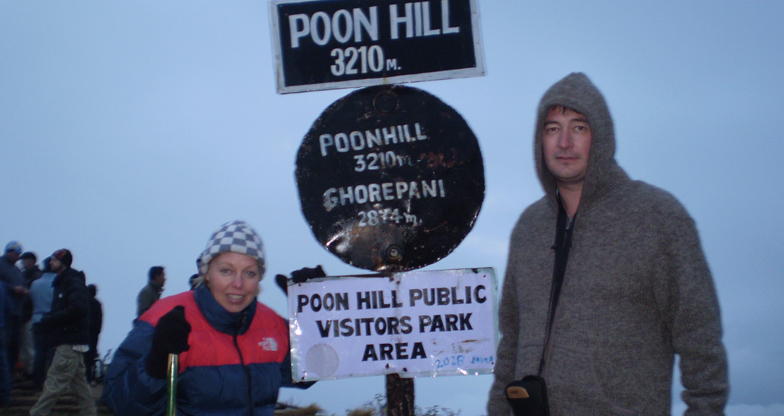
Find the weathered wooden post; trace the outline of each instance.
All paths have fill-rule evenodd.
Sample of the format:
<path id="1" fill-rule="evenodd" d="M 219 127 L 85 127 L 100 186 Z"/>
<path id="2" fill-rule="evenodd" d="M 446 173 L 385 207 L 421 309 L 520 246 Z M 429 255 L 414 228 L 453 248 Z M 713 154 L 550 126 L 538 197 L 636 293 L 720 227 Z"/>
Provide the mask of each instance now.
<path id="1" fill-rule="evenodd" d="M 414 416 L 414 383 L 413 379 L 406 379 L 402 378 L 397 374 L 390 374 L 386 376 L 386 388 L 388 416 Z"/>

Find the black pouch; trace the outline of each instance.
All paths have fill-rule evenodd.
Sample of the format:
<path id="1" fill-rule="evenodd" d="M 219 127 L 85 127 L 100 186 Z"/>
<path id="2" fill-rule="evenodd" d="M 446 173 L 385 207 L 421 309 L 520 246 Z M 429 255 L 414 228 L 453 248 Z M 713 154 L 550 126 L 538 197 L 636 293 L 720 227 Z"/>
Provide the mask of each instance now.
<path id="1" fill-rule="evenodd" d="M 549 416 L 549 408 L 545 380 L 540 376 L 529 375 L 520 380 L 511 383 L 506 386 L 505 392 L 507 400 L 515 416 Z"/>

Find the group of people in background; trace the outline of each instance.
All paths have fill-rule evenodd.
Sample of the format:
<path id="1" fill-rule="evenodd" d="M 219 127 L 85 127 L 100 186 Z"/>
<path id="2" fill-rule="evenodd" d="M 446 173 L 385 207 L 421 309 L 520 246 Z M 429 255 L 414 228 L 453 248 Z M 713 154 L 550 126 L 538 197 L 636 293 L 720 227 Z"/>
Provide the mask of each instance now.
<path id="1" fill-rule="evenodd" d="M 42 261 L 43 271 L 39 267 L 35 252 L 23 252 L 20 242 L 12 241 L 5 246 L 4 254 L 0 258 L 0 362 L 0 408 L 8 403 L 13 382 L 21 380 L 32 380 L 35 389 L 42 393 L 30 412 L 31 415 L 48 415 L 61 394 L 71 388 L 76 394 L 83 414 L 95 414 L 95 402 L 90 391 L 90 383 L 95 381 L 94 362 L 98 355 L 97 344 L 102 325 L 102 305 L 96 298 L 97 288 L 94 284 L 87 285 L 85 273 L 72 268 L 73 256 L 68 249 L 60 249 Z"/>

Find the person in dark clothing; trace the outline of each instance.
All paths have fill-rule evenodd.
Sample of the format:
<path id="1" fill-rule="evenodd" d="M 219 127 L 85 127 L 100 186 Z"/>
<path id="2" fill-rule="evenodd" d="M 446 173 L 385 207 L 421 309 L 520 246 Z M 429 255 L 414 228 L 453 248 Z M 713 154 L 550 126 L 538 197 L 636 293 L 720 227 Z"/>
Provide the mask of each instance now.
<path id="1" fill-rule="evenodd" d="M 12 381 L 8 365 L 7 355 L 7 351 L 5 347 L 5 342 L 6 334 L 4 328 L 8 311 L 8 304 L 9 304 L 4 285 L 0 284 L 0 409 L 1 409 L 10 402 L 10 394 L 12 386 Z"/>
<path id="2" fill-rule="evenodd" d="M 33 310 L 32 301 L 29 295 L 29 290 L 33 282 L 41 277 L 42 273 L 37 264 L 37 256 L 32 252 L 24 252 L 20 257 L 22 264 L 22 271 L 25 289 L 28 291 L 28 295 L 24 297 L 22 305 L 22 326 L 20 336 L 20 358 L 22 365 L 23 375 L 28 378 L 32 377 L 34 369 L 34 356 L 35 352 L 33 342 L 32 327 L 32 323 L 31 319 Z"/>
<path id="3" fill-rule="evenodd" d="M 89 304 L 84 273 L 71 268 L 72 254 L 66 249 L 56 250 L 50 261 L 52 271 L 58 273 L 53 282 L 54 291 L 51 311 L 43 316 L 38 325 L 51 333 L 51 343 L 55 350 L 54 358 L 47 374 L 43 391 L 30 411 L 30 416 L 40 416 L 49 415 L 61 394 L 70 389 L 76 396 L 80 416 L 93 416 L 97 413 L 96 404 L 85 376 L 83 353 L 88 350 L 89 334 Z"/>
<path id="4" fill-rule="evenodd" d="M 84 359 L 86 370 L 86 377 L 88 382 L 92 384 L 96 381 L 95 376 L 94 360 L 98 355 L 97 346 L 100 332 L 102 328 L 102 304 L 96 299 L 97 289 L 96 285 L 90 283 L 87 287 L 89 298 L 89 321 L 90 325 L 89 334 L 89 349 L 84 355 Z"/>
<path id="5" fill-rule="evenodd" d="M 194 274 L 189 278 L 189 282 L 190 290 L 195 290 L 197 286 L 198 282 L 199 275 L 198 274 Z"/>
<path id="6" fill-rule="evenodd" d="M 32 252 L 24 252 L 20 257 L 21 262 L 22 261 L 23 271 L 22 273 L 25 287 L 29 288 L 34 281 L 41 277 L 42 273 L 37 264 L 37 256 Z"/>
<path id="7" fill-rule="evenodd" d="M 160 298 L 166 279 L 164 267 L 160 266 L 152 266 L 148 273 L 149 280 L 147 285 L 139 292 L 137 299 L 137 319 L 145 312 Z"/>
<path id="8" fill-rule="evenodd" d="M 5 291 L 9 301 L 9 310 L 5 320 L 7 356 L 9 369 L 12 373 L 15 368 L 19 357 L 20 341 L 20 337 L 22 325 L 22 304 L 24 299 L 27 295 L 27 290 L 24 285 L 24 280 L 21 270 L 15 266 L 22 253 L 22 248 L 21 244 L 15 241 L 10 241 L 5 248 L 5 253 L 0 259 L 0 280 L 5 287 Z"/>

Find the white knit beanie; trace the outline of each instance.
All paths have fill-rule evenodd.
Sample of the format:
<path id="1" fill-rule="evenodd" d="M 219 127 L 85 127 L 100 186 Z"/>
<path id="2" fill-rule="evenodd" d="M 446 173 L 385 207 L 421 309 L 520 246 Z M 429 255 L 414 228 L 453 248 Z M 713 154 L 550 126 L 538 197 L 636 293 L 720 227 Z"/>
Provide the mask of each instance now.
<path id="1" fill-rule="evenodd" d="M 265 262 L 262 242 L 256 231 L 243 221 L 239 220 L 223 224 L 218 230 L 213 233 L 205 249 L 196 261 L 200 276 L 205 276 L 207 272 L 210 261 L 219 254 L 225 252 L 233 252 L 247 255 L 256 259 L 259 266 L 259 272 L 263 276 L 265 269 Z"/>

